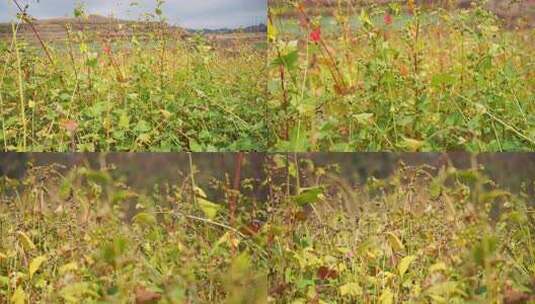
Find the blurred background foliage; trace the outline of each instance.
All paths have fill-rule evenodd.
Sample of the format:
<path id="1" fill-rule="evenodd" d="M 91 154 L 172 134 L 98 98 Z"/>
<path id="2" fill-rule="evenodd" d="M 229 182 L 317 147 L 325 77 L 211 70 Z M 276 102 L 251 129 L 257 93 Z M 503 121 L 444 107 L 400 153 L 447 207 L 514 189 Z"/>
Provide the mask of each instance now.
<path id="1" fill-rule="evenodd" d="M 244 156 L 242 179 L 252 181 L 251 187 L 247 187 L 241 190 L 260 199 L 266 199 L 267 191 L 265 181 L 269 165 L 274 165 L 278 158 L 297 159 L 303 161 L 310 160 L 319 167 L 334 166 L 341 177 L 353 184 L 363 183 L 370 177 L 384 178 L 393 173 L 400 163 L 412 166 L 428 165 L 438 167 L 448 164 L 460 169 L 466 169 L 472 166 L 472 154 L 461 152 L 452 153 L 317 153 L 277 154 L 249 153 Z M 189 157 L 187 153 L 158 154 L 114 153 L 62 154 L 30 153 L 2 153 L 0 157 L 0 174 L 13 178 L 22 178 L 28 167 L 49 165 L 54 163 L 62 166 L 64 171 L 76 166 L 86 165 L 96 170 L 111 163 L 123 175 L 129 185 L 149 189 L 154 185 L 162 182 L 175 183 L 182 181 L 189 172 Z M 533 182 L 535 167 L 535 155 L 528 153 L 483 153 L 476 156 L 477 161 L 491 178 L 503 186 L 518 192 L 524 183 L 529 194 L 534 193 Z M 197 171 L 196 178 L 199 184 L 208 186 L 215 180 L 229 182 L 234 172 L 237 153 L 193 153 L 192 158 L 193 164 Z M 222 193 L 212 193 L 217 196 Z"/>

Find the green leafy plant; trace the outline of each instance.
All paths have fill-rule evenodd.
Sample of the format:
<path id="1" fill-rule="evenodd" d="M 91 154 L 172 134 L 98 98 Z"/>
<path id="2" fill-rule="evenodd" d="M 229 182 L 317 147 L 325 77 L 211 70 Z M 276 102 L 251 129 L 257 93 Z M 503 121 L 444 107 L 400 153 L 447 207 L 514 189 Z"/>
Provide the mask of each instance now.
<path id="1" fill-rule="evenodd" d="M 191 33 L 168 24 L 163 11 L 164 1 L 157 1 L 154 13 L 146 14 L 146 20 L 128 21 L 89 15 L 83 5 L 75 7 L 74 18 L 43 21 L 35 21 L 26 14 L 21 14 L 16 24 L 0 24 L 0 108 L 1 120 L 0 145 L 4 151 L 231 151 L 239 150 L 256 151 L 266 149 L 268 135 L 265 126 L 265 50 L 263 33 L 234 32 L 229 34 L 215 34 Z M 35 31 L 25 31 L 29 26 Z"/>
<path id="2" fill-rule="evenodd" d="M 412 1 L 393 2 L 325 1 L 299 1 L 281 0 L 272 2 L 270 9 L 270 56 L 271 68 L 269 84 L 270 129 L 273 135 L 272 146 L 279 151 L 433 151 L 456 150 L 481 151 L 530 151 L 535 147 L 534 120 L 534 89 L 532 59 L 535 49 L 529 39 L 533 31 L 530 27 L 512 26 L 496 15 L 507 15 L 507 11 L 492 11 L 486 1 L 472 1 L 469 7 L 458 7 L 447 1 L 431 1 L 426 5 Z"/>

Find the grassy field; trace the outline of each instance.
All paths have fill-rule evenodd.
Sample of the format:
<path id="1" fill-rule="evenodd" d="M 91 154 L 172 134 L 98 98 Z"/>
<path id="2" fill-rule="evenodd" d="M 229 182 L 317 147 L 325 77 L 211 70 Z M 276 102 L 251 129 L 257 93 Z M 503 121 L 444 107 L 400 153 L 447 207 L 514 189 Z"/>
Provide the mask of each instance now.
<path id="1" fill-rule="evenodd" d="M 265 126 L 266 66 L 265 33 L 192 34 L 166 24 L 160 12 L 147 21 L 129 22 L 96 16 L 87 16 L 79 10 L 76 17 L 44 21 L 31 21 L 37 29 L 38 37 L 27 22 L 20 26 L 4 25 L 0 49 L 0 108 L 1 118 L 0 145 L 2 150 L 13 151 L 192 151 L 265 150 L 267 145 L 267 130 Z"/>
<path id="2" fill-rule="evenodd" d="M 321 7 L 316 2 L 280 1 L 270 7 L 269 53 L 271 68 L 269 84 L 270 98 L 269 102 L 272 143 L 276 150 L 305 151 L 431 151 L 457 150 L 480 151 L 530 151 L 535 147 L 535 91 L 533 58 L 535 54 L 532 21 L 518 17 L 511 25 L 478 2 L 466 9 L 455 8 L 447 9 L 432 6 L 420 7 L 412 1 L 404 1 L 386 5 L 353 6 L 351 1 L 334 1 L 330 7 Z"/>
<path id="3" fill-rule="evenodd" d="M 474 160 L 472 168 L 460 170 L 446 164 L 439 167 L 400 165 L 384 179 L 369 178 L 365 183 L 352 184 L 335 165 L 321 166 L 306 158 L 273 155 L 265 162 L 268 175 L 263 183 L 269 181 L 269 198 L 265 201 L 250 200 L 230 188 L 228 178 L 211 182 L 214 187 L 224 187 L 226 195 L 216 199 L 202 195 L 211 191 L 199 177 L 220 174 L 212 168 L 205 172 L 196 171 L 197 162 L 192 161 L 183 176 L 179 171 L 168 183 L 163 177 L 158 184 L 133 185 L 132 180 L 153 180 L 159 172 L 142 169 L 146 162 L 107 164 L 97 170 L 80 164 L 68 170 L 55 165 L 31 166 L 20 180 L 0 179 L 0 303 L 227 303 L 231 304 L 294 303 L 531 303 L 535 300 L 535 207 L 524 189 L 535 186 L 531 177 L 515 182 L 518 190 L 511 192 L 488 178 Z M 251 181 L 243 177 L 241 189 L 250 189 Z"/>

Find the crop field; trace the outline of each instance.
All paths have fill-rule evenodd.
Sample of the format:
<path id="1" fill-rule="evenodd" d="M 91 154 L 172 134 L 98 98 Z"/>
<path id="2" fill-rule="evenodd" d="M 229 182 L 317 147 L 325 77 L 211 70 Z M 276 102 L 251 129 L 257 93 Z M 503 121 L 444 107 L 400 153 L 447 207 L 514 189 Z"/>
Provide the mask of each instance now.
<path id="1" fill-rule="evenodd" d="M 534 70 L 535 45 L 534 41 L 535 7 L 532 1 L 458 1 L 298 1 L 272 0 L 270 4 L 268 33 L 270 44 L 269 51 L 270 73 L 268 87 L 270 95 L 268 102 L 271 147 L 279 151 L 446 151 L 457 150 L 480 151 L 531 151 L 535 146 L 535 93 Z"/>
<path id="2" fill-rule="evenodd" d="M 253 28 L 224 33 L 205 33 L 189 32 L 166 23 L 162 10 L 158 8 L 147 20 L 127 21 L 86 14 L 81 7 L 75 11 L 74 17 L 48 20 L 34 20 L 24 16 L 17 23 L 0 25 L 0 146 L 3 151 L 232 151 L 239 150 L 256 151 L 266 149 L 268 134 L 265 126 L 266 68 L 265 32 Z"/>
<path id="3" fill-rule="evenodd" d="M 21 303 L 252 303 L 533 303 L 535 299 L 535 207 L 533 200 L 533 170 L 503 179 L 497 177 L 505 167 L 522 168 L 535 166 L 532 157 L 467 156 L 468 166 L 460 166 L 454 155 L 437 157 L 401 155 L 401 159 L 426 165 L 406 165 L 364 154 L 313 160 L 309 155 L 269 155 L 262 161 L 265 174 L 252 183 L 248 170 L 264 156 L 260 155 L 227 154 L 224 158 L 236 169 L 226 178 L 212 163 L 219 161 L 217 155 L 194 156 L 150 155 L 132 157 L 116 154 L 109 158 L 102 154 L 95 158 L 97 166 L 82 162 L 68 168 L 53 162 L 71 155 L 29 155 L 49 162 L 30 165 L 17 177 L 0 176 L 0 303 Z M 355 184 L 341 171 L 351 163 L 362 162 L 361 172 L 370 171 L 369 177 Z M 183 168 L 166 178 L 153 168 L 162 161 Z M 269 195 L 245 195 L 246 191 L 267 184 Z M 388 173 L 379 178 L 371 173 L 382 165 Z M 12 167 L 19 155 L 11 155 L 12 160 L 3 164 Z M 246 161 L 230 162 L 241 157 Z M 223 191 L 215 195 L 215 187 Z"/>

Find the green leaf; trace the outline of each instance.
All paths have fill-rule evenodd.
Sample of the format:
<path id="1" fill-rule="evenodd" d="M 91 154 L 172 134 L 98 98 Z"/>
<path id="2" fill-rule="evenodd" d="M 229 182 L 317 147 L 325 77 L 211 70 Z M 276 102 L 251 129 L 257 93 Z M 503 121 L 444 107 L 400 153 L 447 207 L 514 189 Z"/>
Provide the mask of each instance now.
<path id="1" fill-rule="evenodd" d="M 65 102 L 70 100 L 71 99 L 71 95 L 67 93 L 61 93 L 59 97 L 61 101 Z"/>
<path id="2" fill-rule="evenodd" d="M 98 297 L 99 295 L 94 292 L 91 288 L 90 284 L 86 282 L 79 282 L 75 283 L 72 283 L 64 287 L 59 291 L 59 295 L 68 303 L 79 303 L 83 300 L 87 301 L 91 297 Z"/>
<path id="3" fill-rule="evenodd" d="M 393 251 L 398 252 L 400 252 L 404 250 L 404 246 L 400 239 L 393 233 L 391 232 L 387 232 L 387 238 L 390 245 Z"/>
<path id="4" fill-rule="evenodd" d="M 87 59 L 85 63 L 86 65 L 87 66 L 91 68 L 96 68 L 98 64 L 98 60 L 97 56 L 93 55 L 90 55 Z"/>
<path id="5" fill-rule="evenodd" d="M 268 29 L 267 31 L 268 35 L 268 39 L 271 41 L 275 41 L 278 35 L 278 29 L 273 25 L 271 21 L 269 21 L 268 24 Z"/>
<path id="6" fill-rule="evenodd" d="M 310 188 L 303 188 L 300 194 L 296 196 L 293 198 L 296 204 L 300 206 L 304 206 L 309 204 L 313 204 L 317 202 L 322 198 L 324 191 L 325 190 L 321 187 L 314 187 Z"/>
<path id="7" fill-rule="evenodd" d="M 372 119 L 374 115 L 373 113 L 360 113 L 362 114 L 357 114 L 353 115 L 353 119 L 354 119 L 360 124 L 369 124 Z"/>
<path id="8" fill-rule="evenodd" d="M 84 15 L 84 12 L 83 7 L 78 7 L 74 9 L 74 15 L 77 19 L 78 18 Z"/>
<path id="9" fill-rule="evenodd" d="M 228 244 L 231 246 L 235 246 L 233 245 L 239 244 L 239 240 L 233 238 L 229 232 L 227 232 L 215 242 L 211 251 L 211 254 L 214 254 L 219 247 L 223 244 Z"/>
<path id="10" fill-rule="evenodd" d="M 343 285 L 339 288 L 341 296 L 354 296 L 354 297 L 362 295 L 363 289 L 362 291 L 362 287 L 357 283 L 351 282 Z"/>
<path id="11" fill-rule="evenodd" d="M 452 76 L 452 75 L 444 73 L 440 74 L 438 74 L 433 76 L 432 81 L 432 85 L 436 87 L 438 87 L 442 85 L 450 85 L 455 83 L 455 77 Z"/>
<path id="12" fill-rule="evenodd" d="M 29 237 L 25 232 L 19 231 L 17 233 L 19 241 L 21 244 L 24 250 L 27 252 L 35 249 L 36 247 L 35 245 Z"/>
<path id="13" fill-rule="evenodd" d="M 359 17 L 359 21 L 361 22 L 363 27 L 366 28 L 372 28 L 373 26 L 373 24 L 368 13 L 363 9 L 362 9 Z"/>
<path id="14" fill-rule="evenodd" d="M 253 266 L 252 261 L 250 256 L 247 252 L 243 252 L 235 258 L 233 260 L 231 266 L 230 273 L 233 278 L 247 277 L 249 275 L 249 271 Z"/>
<path id="15" fill-rule="evenodd" d="M 478 67 L 477 67 L 480 72 L 484 72 L 492 68 L 492 60 L 491 56 L 487 55 L 479 62 L 479 63 Z"/>
<path id="16" fill-rule="evenodd" d="M 194 192 L 197 197 L 204 198 L 206 199 L 207 197 L 207 195 L 205 191 L 201 188 L 197 186 L 194 188 Z"/>
<path id="17" fill-rule="evenodd" d="M 66 178 L 62 180 L 62 182 L 59 189 L 59 196 L 62 200 L 66 200 L 70 198 L 72 191 L 72 183 L 70 179 Z"/>
<path id="18" fill-rule="evenodd" d="M 104 185 L 111 183 L 112 179 L 110 175 L 106 172 L 104 171 L 88 170 L 84 172 L 84 173 L 87 179 L 90 181 Z"/>
<path id="19" fill-rule="evenodd" d="M 157 222 L 156 217 L 152 214 L 145 212 L 141 212 L 139 213 L 133 217 L 132 221 L 137 224 L 143 226 L 151 226 L 156 224 Z"/>
<path id="20" fill-rule="evenodd" d="M 446 271 L 447 269 L 447 265 L 443 262 L 438 262 L 429 267 L 429 273 L 431 273 L 439 271 Z"/>
<path id="21" fill-rule="evenodd" d="M 400 277 L 404 278 L 403 277 L 404 275 L 407 271 L 412 263 L 413 262 L 415 261 L 417 257 L 413 255 L 409 256 L 407 256 L 402 259 L 398 265 L 398 270 Z"/>
<path id="22" fill-rule="evenodd" d="M 393 304 L 394 302 L 394 295 L 390 288 L 386 288 L 381 294 L 379 301 L 380 304 Z"/>
<path id="23" fill-rule="evenodd" d="M 297 62 L 299 57 L 299 53 L 298 50 L 294 50 L 283 56 L 281 56 L 272 61 L 272 65 L 279 66 L 281 65 L 290 70 L 294 68 Z"/>
<path id="24" fill-rule="evenodd" d="M 33 276 L 39 269 L 46 260 L 47 262 L 47 257 L 43 255 L 44 256 L 39 256 L 35 258 L 30 262 L 29 267 L 29 275 L 30 281 L 33 277 Z"/>
<path id="25" fill-rule="evenodd" d="M 21 286 L 18 286 L 11 298 L 11 304 L 25 304 L 26 302 L 26 297 L 27 297 L 24 291 Z"/>
<path id="26" fill-rule="evenodd" d="M 505 198 L 509 197 L 511 194 L 511 193 L 506 191 L 500 190 L 494 190 L 484 193 L 482 193 L 480 197 L 480 202 L 483 203 L 489 203 L 496 200 L 497 199 L 502 197 Z"/>
<path id="27" fill-rule="evenodd" d="M 118 203 L 123 202 L 131 198 L 137 197 L 136 196 L 136 194 L 130 191 L 124 190 L 117 190 L 113 195 L 112 200 L 112 204 L 114 204 L 114 205 Z"/>
<path id="28" fill-rule="evenodd" d="M 125 111 L 123 111 L 120 116 L 119 119 L 118 123 L 118 127 L 125 130 L 129 129 L 130 125 L 130 118 L 127 112 Z"/>
<path id="29" fill-rule="evenodd" d="M 5 276 L 0 276 L 0 287 L 7 286 L 9 285 L 9 277 Z"/>
<path id="30" fill-rule="evenodd" d="M 197 199 L 199 206 L 205 215 L 208 219 L 214 219 L 217 215 L 218 212 L 221 208 L 221 206 L 206 199 L 201 197 L 198 197 Z"/>
<path id="31" fill-rule="evenodd" d="M 137 137 L 136 141 L 142 144 L 147 143 L 149 143 L 151 139 L 151 135 L 148 133 L 144 133 L 142 134 L 141 134 Z"/>
<path id="32" fill-rule="evenodd" d="M 308 141 L 308 135 L 306 131 L 302 128 L 295 127 L 291 130 L 290 135 L 289 149 L 290 151 L 299 152 L 303 152 L 307 151 L 309 146 Z"/>
<path id="33" fill-rule="evenodd" d="M 125 238 L 119 236 L 115 236 L 115 239 L 111 242 L 103 244 L 100 250 L 100 257 L 107 263 L 111 264 L 115 264 L 117 259 L 123 255 L 128 249 L 128 240 Z"/>
<path id="34" fill-rule="evenodd" d="M 140 134 L 143 133 L 145 133 L 151 130 L 151 126 L 150 125 L 147 121 L 143 120 L 140 120 L 134 128 L 134 132 L 135 131 Z"/>
<path id="35" fill-rule="evenodd" d="M 422 141 L 410 138 L 404 138 L 403 142 L 399 143 L 398 146 L 398 147 L 406 150 L 410 152 L 417 152 L 422 148 L 424 147 L 425 143 L 425 141 Z"/>
<path id="36" fill-rule="evenodd" d="M 440 170 L 438 176 L 434 177 L 430 184 L 429 188 L 429 192 L 431 196 L 433 199 L 437 199 L 439 197 L 443 190 L 444 186 L 444 184 L 448 176 L 444 170 L 439 168 Z"/>
<path id="37" fill-rule="evenodd" d="M 63 275 L 64 274 L 69 272 L 73 272 L 77 270 L 78 270 L 78 266 L 76 262 L 72 262 L 64 265 L 59 268 L 59 273 Z"/>
<path id="38" fill-rule="evenodd" d="M 439 296 L 447 296 L 453 294 L 457 292 L 457 282 L 449 281 L 447 281 L 431 286 L 427 291 L 430 295 Z"/>

